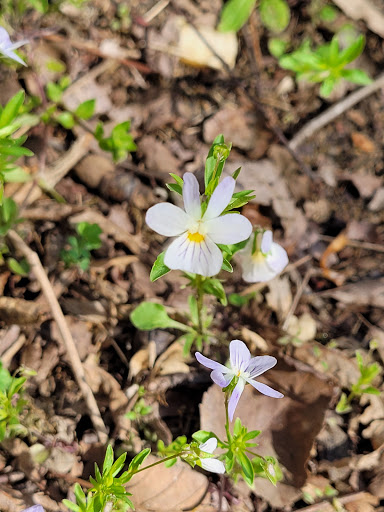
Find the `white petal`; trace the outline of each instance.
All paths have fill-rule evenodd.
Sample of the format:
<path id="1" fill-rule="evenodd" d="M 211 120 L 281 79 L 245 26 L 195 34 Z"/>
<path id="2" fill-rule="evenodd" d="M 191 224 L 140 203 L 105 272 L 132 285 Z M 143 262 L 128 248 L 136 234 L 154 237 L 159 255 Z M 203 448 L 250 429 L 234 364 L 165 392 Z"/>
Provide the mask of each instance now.
<path id="1" fill-rule="evenodd" d="M 199 185 L 197 180 L 195 176 L 191 173 L 185 173 L 183 177 L 184 182 L 183 189 L 183 196 L 184 206 L 186 213 L 196 220 L 201 220 L 201 206 L 199 190 Z"/>
<path id="2" fill-rule="evenodd" d="M 255 381 L 251 379 L 247 379 L 245 380 L 261 393 L 267 396 L 275 398 L 283 398 L 284 396 L 283 394 L 277 391 L 270 387 L 265 384 Z"/>
<path id="3" fill-rule="evenodd" d="M 272 356 L 258 356 L 251 359 L 246 370 L 250 375 L 251 378 L 254 378 L 260 375 L 275 366 L 277 362 L 276 358 Z"/>
<path id="4" fill-rule="evenodd" d="M 212 454 L 217 447 L 217 439 L 214 437 L 210 437 L 206 442 L 202 443 L 199 447 L 200 450 L 207 453 Z"/>
<path id="5" fill-rule="evenodd" d="M 8 33 L 4 27 L 0 27 L 0 45 L 4 48 L 12 44 Z"/>
<path id="6" fill-rule="evenodd" d="M 33 506 L 23 510 L 22 512 L 45 512 L 42 506 L 38 505 L 35 505 Z"/>
<path id="7" fill-rule="evenodd" d="M 228 406 L 228 412 L 230 420 L 233 421 L 233 418 L 235 410 L 241 395 L 244 389 L 246 382 L 243 378 L 240 378 L 232 393 Z"/>
<path id="8" fill-rule="evenodd" d="M 227 387 L 233 378 L 233 373 L 229 373 L 223 374 L 221 370 L 213 370 L 210 375 L 210 376 L 214 383 L 218 385 L 222 388 Z"/>
<path id="9" fill-rule="evenodd" d="M 271 249 L 273 238 L 272 231 L 268 230 L 266 231 L 265 231 L 262 237 L 261 246 L 261 251 L 265 254 L 267 254 Z"/>
<path id="10" fill-rule="evenodd" d="M 236 371 L 241 371 L 242 373 L 244 370 L 245 372 L 251 358 L 250 352 L 245 343 L 240 340 L 232 340 L 230 343 L 230 358 L 232 369 Z"/>
<path id="11" fill-rule="evenodd" d="M 3 49 L 2 51 L 3 55 L 25 66 L 27 66 L 27 64 L 14 52 L 8 49 Z"/>
<path id="12" fill-rule="evenodd" d="M 216 188 L 213 193 L 209 201 L 207 209 L 203 217 L 203 220 L 209 220 L 219 216 L 228 205 L 232 197 L 236 182 L 232 177 L 225 177 L 222 181 Z"/>
<path id="13" fill-rule="evenodd" d="M 165 236 L 177 236 L 185 232 L 190 221 L 189 216 L 180 208 L 170 203 L 159 203 L 148 209 L 146 216 L 146 222 L 149 227 L 158 233 Z"/>
<path id="14" fill-rule="evenodd" d="M 208 458 L 210 459 L 200 459 L 201 465 L 201 467 L 207 471 L 208 471 L 221 474 L 225 473 L 225 467 L 223 463 L 217 459 L 213 458 Z"/>
<path id="15" fill-rule="evenodd" d="M 274 278 L 278 273 L 273 270 L 268 264 L 267 257 L 259 253 L 257 258 L 253 257 L 250 250 L 247 247 L 246 250 L 239 252 L 239 257 L 242 267 L 243 271 L 242 276 L 244 281 L 252 283 L 259 282 L 263 282 L 268 281 Z"/>
<path id="16" fill-rule="evenodd" d="M 267 263 L 270 268 L 277 274 L 281 272 L 289 262 L 287 253 L 283 247 L 276 243 L 272 243 L 271 250 L 271 254 L 267 256 Z"/>
<path id="17" fill-rule="evenodd" d="M 215 218 L 208 221 L 204 222 L 204 227 L 207 233 L 213 241 L 218 244 L 235 244 L 248 238 L 252 232 L 252 225 L 247 218 L 239 214 L 228 214 Z"/>
<path id="18" fill-rule="evenodd" d="M 185 271 L 198 274 L 206 277 L 210 277 L 218 274 L 221 268 L 223 260 L 222 254 L 218 247 L 212 242 L 207 235 L 201 243 L 191 242 L 188 238 L 188 234 L 184 234 L 176 239 L 167 249 L 164 260 L 165 265 L 172 269 Z"/>
<path id="19" fill-rule="evenodd" d="M 213 370 L 218 370 L 222 372 L 223 373 L 229 373 L 230 371 L 228 368 L 221 364 L 211 359 L 210 359 L 198 352 L 196 352 L 195 355 L 196 358 L 199 363 Z"/>

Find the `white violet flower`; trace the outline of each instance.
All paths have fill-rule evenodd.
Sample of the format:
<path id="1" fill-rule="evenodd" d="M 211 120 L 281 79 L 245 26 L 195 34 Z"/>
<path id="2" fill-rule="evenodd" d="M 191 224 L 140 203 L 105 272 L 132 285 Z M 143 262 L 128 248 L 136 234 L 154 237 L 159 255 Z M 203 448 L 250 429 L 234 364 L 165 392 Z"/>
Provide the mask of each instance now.
<path id="1" fill-rule="evenodd" d="M 251 357 L 250 351 L 242 340 L 232 340 L 230 343 L 230 359 L 231 369 L 217 362 L 206 357 L 200 353 L 196 351 L 195 356 L 199 363 L 213 370 L 210 375 L 211 379 L 222 388 L 226 387 L 231 383 L 234 378 L 238 379 L 230 397 L 228 405 L 228 412 L 230 420 L 232 421 L 236 407 L 246 384 L 250 384 L 261 393 L 267 396 L 275 398 L 283 398 L 284 395 L 265 384 L 254 380 L 257 377 L 276 365 L 277 361 L 275 357 L 271 356 L 263 356 Z"/>
<path id="2" fill-rule="evenodd" d="M 23 510 L 22 512 L 45 512 L 43 507 L 39 505 L 35 505 L 33 506 Z"/>
<path id="3" fill-rule="evenodd" d="M 184 210 L 170 203 L 159 203 L 148 209 L 146 216 L 146 222 L 151 229 L 164 236 L 177 237 L 166 250 L 164 264 L 171 269 L 186 271 L 208 277 L 218 274 L 223 262 L 223 254 L 216 244 L 235 244 L 248 238 L 252 231 L 252 226 L 248 219 L 237 213 L 221 214 L 230 202 L 235 186 L 235 180 L 231 177 L 224 178 L 214 191 L 204 214 L 202 212 L 198 181 L 192 173 L 185 173 L 183 177 L 184 181 L 183 192 Z"/>
<path id="4" fill-rule="evenodd" d="M 11 42 L 10 37 L 8 33 L 4 27 L 0 27 L 0 53 L 6 57 L 11 59 L 25 66 L 27 64 L 13 51 L 16 49 L 28 43 L 28 40 L 24 40 L 13 43 Z"/>
<path id="5" fill-rule="evenodd" d="M 199 458 L 198 464 L 204 469 L 211 472 L 220 473 L 220 474 L 225 473 L 225 468 L 224 464 L 220 460 L 213 458 Z M 205 442 L 199 445 L 200 451 L 210 454 L 212 454 L 217 447 L 217 439 L 213 437 Z"/>
<path id="6" fill-rule="evenodd" d="M 242 276 L 244 281 L 252 283 L 269 281 L 278 275 L 285 267 L 288 263 L 288 257 L 286 251 L 278 244 L 273 241 L 272 231 L 268 230 L 262 232 L 255 232 L 255 235 L 250 240 L 243 250 L 239 251 L 239 257 L 243 272 Z"/>

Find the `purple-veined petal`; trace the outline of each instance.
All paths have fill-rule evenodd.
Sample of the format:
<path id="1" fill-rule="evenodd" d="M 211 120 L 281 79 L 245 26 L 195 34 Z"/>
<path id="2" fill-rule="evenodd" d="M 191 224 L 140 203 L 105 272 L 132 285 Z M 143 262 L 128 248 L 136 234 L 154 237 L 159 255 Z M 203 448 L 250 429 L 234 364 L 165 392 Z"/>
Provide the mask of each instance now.
<path id="1" fill-rule="evenodd" d="M 206 442 L 202 443 L 199 447 L 200 450 L 207 453 L 212 454 L 217 447 L 217 439 L 214 437 L 210 437 Z"/>
<path id="2" fill-rule="evenodd" d="M 22 512 L 45 512 L 43 507 L 39 505 L 35 505 L 33 506 L 23 510 Z"/>
<path id="3" fill-rule="evenodd" d="M 166 236 L 179 236 L 187 230 L 190 219 L 188 215 L 180 208 L 170 203 L 160 203 L 149 208 L 146 214 L 146 222 L 149 227 L 159 234 Z"/>
<path id="4" fill-rule="evenodd" d="M 206 277 L 210 277 L 218 274 L 221 268 L 223 260 L 222 254 L 219 248 L 212 242 L 208 236 L 201 242 L 191 242 L 188 238 L 188 234 L 186 233 L 175 240 L 168 248 L 165 255 L 164 262 L 169 268 L 176 270 L 181 270 L 201 275 Z"/>
<path id="5" fill-rule="evenodd" d="M 249 373 L 251 378 L 254 378 L 260 375 L 275 366 L 277 362 L 276 358 L 272 356 L 257 356 L 250 360 L 246 369 L 246 372 Z"/>
<path id="6" fill-rule="evenodd" d="M 252 378 L 248 378 L 245 380 L 261 393 L 267 396 L 275 398 L 283 398 L 284 396 L 283 394 L 275 390 L 267 385 L 251 379 Z"/>
<path id="7" fill-rule="evenodd" d="M 209 458 L 205 459 L 200 459 L 201 467 L 207 471 L 221 474 L 225 473 L 225 467 L 223 463 L 217 459 L 213 458 Z"/>
<path id="8" fill-rule="evenodd" d="M 272 243 L 271 250 L 271 254 L 268 255 L 266 260 L 268 265 L 276 274 L 276 275 L 280 273 L 286 266 L 289 262 L 287 253 L 283 247 L 276 243 Z"/>
<path id="9" fill-rule="evenodd" d="M 210 376 L 214 383 L 218 385 L 222 388 L 227 387 L 231 381 L 234 375 L 230 373 L 223 374 L 222 370 L 216 369 L 211 372 Z"/>
<path id="10" fill-rule="evenodd" d="M 7 57 L 23 65 L 23 66 L 27 66 L 27 64 L 13 51 L 9 49 L 2 49 L 1 51 L 5 57 Z"/>
<path id="11" fill-rule="evenodd" d="M 245 372 L 251 358 L 250 352 L 245 343 L 240 340 L 232 340 L 230 343 L 230 359 L 232 368 L 234 371 L 238 371 Z"/>
<path id="12" fill-rule="evenodd" d="M 267 254 L 271 249 L 272 244 L 273 242 L 273 238 L 272 231 L 268 230 L 264 232 L 262 237 L 260 249 L 261 249 L 262 253 Z"/>
<path id="13" fill-rule="evenodd" d="M 236 182 L 232 177 L 225 177 L 222 181 L 216 188 L 213 193 L 209 201 L 207 209 L 202 219 L 205 221 L 218 217 L 228 205 L 232 197 Z"/>
<path id="14" fill-rule="evenodd" d="M 214 242 L 218 244 L 235 244 L 249 238 L 252 232 L 252 226 L 249 220 L 245 217 L 239 214 L 227 214 L 204 222 L 204 227 L 207 233 L 212 240 Z"/>
<path id="15" fill-rule="evenodd" d="M 234 389 L 228 404 L 228 412 L 230 420 L 233 421 L 233 418 L 235 410 L 241 395 L 244 389 L 246 381 L 242 378 L 239 378 L 239 380 Z"/>
<path id="16" fill-rule="evenodd" d="M 191 216 L 195 220 L 201 220 L 201 206 L 199 190 L 199 185 L 197 180 L 195 176 L 191 173 L 185 173 L 183 177 L 184 182 L 183 189 L 183 195 L 184 207 L 187 214 Z"/>
<path id="17" fill-rule="evenodd" d="M 198 352 L 197 353 L 196 351 L 195 356 L 198 362 L 208 368 L 213 370 L 217 370 L 223 373 L 229 373 L 230 371 L 228 368 L 221 364 L 211 359 L 210 359 Z"/>

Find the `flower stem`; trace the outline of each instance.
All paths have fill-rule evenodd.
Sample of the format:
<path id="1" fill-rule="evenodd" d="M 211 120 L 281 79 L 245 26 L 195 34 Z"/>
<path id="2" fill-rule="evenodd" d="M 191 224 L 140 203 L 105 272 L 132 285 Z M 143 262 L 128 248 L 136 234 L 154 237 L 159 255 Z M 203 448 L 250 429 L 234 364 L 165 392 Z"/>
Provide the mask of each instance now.
<path id="1" fill-rule="evenodd" d="M 183 453 L 182 451 L 178 453 L 168 457 L 162 459 L 156 462 L 135 471 L 131 474 L 133 475 L 143 471 L 151 468 L 155 466 L 160 464 L 178 457 L 182 455 Z"/>
<path id="2" fill-rule="evenodd" d="M 196 296 L 197 304 L 198 326 L 198 334 L 202 337 L 204 333 L 203 322 L 203 299 L 204 295 L 203 286 L 203 279 L 204 279 L 201 275 L 197 274 L 196 277 Z"/>
<path id="3" fill-rule="evenodd" d="M 231 445 L 231 441 L 232 439 L 229 428 L 229 423 L 228 404 L 228 393 L 225 393 L 225 402 L 226 420 L 225 427 L 229 446 Z"/>

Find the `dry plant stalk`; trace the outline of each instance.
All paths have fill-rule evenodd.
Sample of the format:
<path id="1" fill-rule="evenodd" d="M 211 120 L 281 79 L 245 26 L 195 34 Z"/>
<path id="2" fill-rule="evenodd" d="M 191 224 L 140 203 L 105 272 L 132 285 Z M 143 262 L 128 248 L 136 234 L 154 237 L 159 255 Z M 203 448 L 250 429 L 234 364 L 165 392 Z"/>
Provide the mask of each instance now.
<path id="1" fill-rule="evenodd" d="M 56 322 L 65 347 L 68 359 L 89 411 L 91 420 L 98 435 L 100 441 L 104 443 L 108 441 L 107 431 L 101 416 L 96 400 L 90 387 L 87 382 L 85 372 L 78 353 L 76 346 L 50 282 L 37 254 L 37 253 L 30 249 L 18 234 L 13 230 L 9 230 L 7 237 L 14 247 L 20 251 L 26 259 L 40 284 L 51 310 L 52 315 Z"/>

